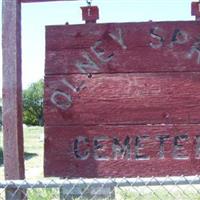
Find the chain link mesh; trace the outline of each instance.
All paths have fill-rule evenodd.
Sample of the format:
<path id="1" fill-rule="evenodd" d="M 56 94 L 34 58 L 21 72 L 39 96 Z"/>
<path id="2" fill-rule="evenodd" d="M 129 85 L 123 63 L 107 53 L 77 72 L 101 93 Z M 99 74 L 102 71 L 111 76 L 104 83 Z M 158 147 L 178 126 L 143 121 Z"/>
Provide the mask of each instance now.
<path id="1" fill-rule="evenodd" d="M 195 200 L 200 200 L 200 176 L 196 176 L 188 177 L 180 176 L 182 177 L 167 177 L 157 178 L 159 177 L 143 178 L 138 177 L 136 178 L 121 178 L 113 179 L 115 178 L 101 179 L 56 179 L 52 180 L 46 179 L 38 181 L 19 180 L 9 181 L 0 181 L 0 199 L 4 200 L 41 200 L 102 200 L 106 199 L 111 200 L 157 200 L 184 200 L 188 199 Z"/>

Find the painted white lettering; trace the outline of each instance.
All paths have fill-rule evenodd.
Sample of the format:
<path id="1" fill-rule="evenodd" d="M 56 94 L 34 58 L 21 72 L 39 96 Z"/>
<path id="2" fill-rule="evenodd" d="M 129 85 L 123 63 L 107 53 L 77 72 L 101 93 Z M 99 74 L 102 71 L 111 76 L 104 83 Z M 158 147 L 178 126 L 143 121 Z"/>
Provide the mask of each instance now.
<path id="1" fill-rule="evenodd" d="M 77 137 L 74 141 L 73 148 L 74 155 L 76 159 L 81 160 L 87 160 L 90 154 L 90 149 L 88 147 L 89 141 L 87 137 L 83 136 L 81 136 Z"/>
<path id="2" fill-rule="evenodd" d="M 120 45 L 122 49 L 126 50 L 127 48 L 127 47 L 124 41 L 122 30 L 121 28 L 117 28 L 115 33 L 109 33 L 109 36 Z"/>
<path id="3" fill-rule="evenodd" d="M 72 144 L 72 152 L 76 160 L 84 160 L 93 159 L 96 161 L 117 161 L 115 160 L 137 161 L 160 160 L 160 159 L 168 161 L 170 155 L 172 160 L 187 160 L 191 158 L 199 160 L 200 158 L 200 135 L 198 135 L 191 137 L 187 134 L 183 134 L 175 136 L 165 135 L 158 135 L 152 138 L 148 135 L 144 135 L 140 136 L 139 135 L 133 136 L 126 136 L 123 141 L 115 136 L 111 137 L 106 135 L 95 136 L 89 140 L 89 137 L 84 135 L 75 137 Z M 190 152 L 194 155 L 189 155 L 189 147 L 191 150 Z M 165 157 L 167 152 L 167 158 Z"/>
<path id="4" fill-rule="evenodd" d="M 131 155 L 130 144 L 131 140 L 129 136 L 128 135 L 125 139 L 123 144 L 120 144 L 120 142 L 118 138 L 113 138 L 112 150 L 113 154 L 113 159 L 116 160 L 121 159 L 125 159 L 129 160 L 131 159 Z"/>
<path id="5" fill-rule="evenodd" d="M 74 86 L 66 80 L 64 78 L 62 81 L 63 84 L 74 92 L 79 92 L 85 88 L 86 86 L 85 87 L 85 82 L 83 81 L 78 85 L 80 86 Z"/>
<path id="6" fill-rule="evenodd" d="M 182 31 L 178 29 L 176 29 L 173 34 L 172 39 L 170 46 L 173 47 L 174 44 L 184 44 L 188 42 L 189 41 L 189 37 L 188 33 L 187 33 L 184 31 Z"/>
<path id="7" fill-rule="evenodd" d="M 102 63 L 106 63 L 112 60 L 114 55 L 113 53 L 106 57 L 105 56 L 105 52 L 103 48 L 99 48 L 99 47 L 102 43 L 102 41 L 98 40 L 100 41 L 95 42 L 94 46 L 91 47 L 92 52 L 93 52 Z"/>
<path id="8" fill-rule="evenodd" d="M 197 54 L 197 64 L 200 64 L 200 41 L 196 42 L 195 42 L 191 48 L 189 53 L 187 54 L 187 58 L 190 59 L 192 59 L 193 55 L 193 54 Z"/>
<path id="9" fill-rule="evenodd" d="M 200 135 L 196 136 L 195 143 L 195 157 L 196 159 L 200 159 L 200 136 L 198 136 Z"/>
<path id="10" fill-rule="evenodd" d="M 105 136 L 100 136 L 98 137 L 94 137 L 93 141 L 94 149 L 94 158 L 95 160 L 99 160 L 103 161 L 110 160 L 109 157 L 105 155 L 106 153 L 106 143 L 108 143 L 109 139 L 109 137 Z"/>
<path id="11" fill-rule="evenodd" d="M 173 154 L 173 158 L 176 160 L 188 160 L 189 158 L 189 157 L 186 150 L 185 149 L 183 145 L 183 142 L 187 142 L 189 138 L 188 135 L 177 135 L 179 136 L 175 136 L 174 139 Z"/>
<path id="12" fill-rule="evenodd" d="M 159 135 L 161 136 L 157 136 L 156 138 L 159 142 L 160 144 L 159 148 L 160 146 L 159 151 L 159 159 L 164 159 L 165 157 L 164 145 L 165 141 L 169 140 L 169 135 Z"/>
<path id="13" fill-rule="evenodd" d="M 76 87 L 75 87 L 70 83 L 66 80 L 64 79 L 62 79 L 62 82 L 63 84 L 74 92 L 76 92 Z"/>
<path id="14" fill-rule="evenodd" d="M 150 156 L 143 154 L 142 152 L 144 149 L 144 142 L 149 139 L 149 136 L 137 136 L 135 139 L 135 159 L 138 160 L 150 160 Z"/>
<path id="15" fill-rule="evenodd" d="M 160 35 L 163 31 L 158 27 L 154 27 L 156 28 L 152 28 L 150 31 L 150 35 L 154 40 L 150 42 L 150 46 L 155 49 L 158 49 L 162 47 L 164 42 L 164 37 Z"/>
<path id="16" fill-rule="evenodd" d="M 51 98 L 50 99 L 53 104 L 57 107 L 63 110 L 66 110 L 70 108 L 72 104 L 72 99 L 70 95 L 60 91 L 55 91 L 51 96 Z"/>
<path id="17" fill-rule="evenodd" d="M 99 69 L 98 65 L 95 63 L 95 62 L 87 52 L 86 52 L 82 54 L 82 56 L 86 61 L 87 62 L 83 62 L 77 61 L 79 62 L 75 63 L 76 68 L 80 71 L 79 72 L 83 73 L 87 73 L 86 69 L 90 69 L 96 71 L 100 70 Z"/>

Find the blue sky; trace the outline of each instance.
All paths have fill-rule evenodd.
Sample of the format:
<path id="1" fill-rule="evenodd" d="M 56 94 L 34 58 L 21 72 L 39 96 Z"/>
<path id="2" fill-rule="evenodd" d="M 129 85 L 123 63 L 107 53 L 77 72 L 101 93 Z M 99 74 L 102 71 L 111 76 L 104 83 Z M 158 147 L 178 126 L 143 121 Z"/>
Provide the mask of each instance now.
<path id="1" fill-rule="evenodd" d="M 83 23 L 81 20 L 81 12 L 80 7 L 87 5 L 85 0 L 78 0 L 80 1 L 62 2 L 38 3 L 22 4 L 22 52 L 23 50 L 22 58 L 23 88 L 28 87 L 32 83 L 44 77 L 44 66 L 45 52 L 44 48 L 45 44 L 45 25 L 65 24 L 67 21 L 70 24 L 78 24 Z M 130 22 L 147 21 L 151 20 L 155 21 L 188 20 L 195 20 L 191 15 L 191 10 L 190 6 L 192 0 L 93 0 L 92 4 L 97 5 L 100 9 L 100 19 L 97 23 L 116 22 Z M 1 69 L 1 56 L 0 58 L 0 71 Z M 2 76 L 0 72 L 0 79 L 2 81 Z M 0 81 L 0 89 L 2 87 Z"/>

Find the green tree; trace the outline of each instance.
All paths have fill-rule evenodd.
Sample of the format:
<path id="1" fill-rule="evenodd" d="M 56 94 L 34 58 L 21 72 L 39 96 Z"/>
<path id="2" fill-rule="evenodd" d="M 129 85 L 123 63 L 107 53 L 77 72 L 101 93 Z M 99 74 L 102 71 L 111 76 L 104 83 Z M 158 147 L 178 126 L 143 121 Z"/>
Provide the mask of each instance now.
<path id="1" fill-rule="evenodd" d="M 44 87 L 44 83 L 43 79 L 42 79 L 37 82 L 31 84 L 27 89 L 23 91 L 23 120 L 25 124 L 30 125 L 42 125 L 44 124 L 43 115 L 43 103 Z"/>

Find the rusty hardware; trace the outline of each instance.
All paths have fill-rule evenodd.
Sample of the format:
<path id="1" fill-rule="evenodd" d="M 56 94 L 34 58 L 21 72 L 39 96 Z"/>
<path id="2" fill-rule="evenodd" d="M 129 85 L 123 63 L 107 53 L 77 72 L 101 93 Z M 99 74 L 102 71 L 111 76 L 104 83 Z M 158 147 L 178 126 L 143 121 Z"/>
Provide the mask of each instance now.
<path id="1" fill-rule="evenodd" d="M 97 6 L 93 6 L 89 5 L 90 6 L 82 7 L 81 6 L 82 12 L 82 19 L 87 23 L 85 24 L 90 23 L 96 23 L 96 20 L 99 19 L 99 8 Z"/>

